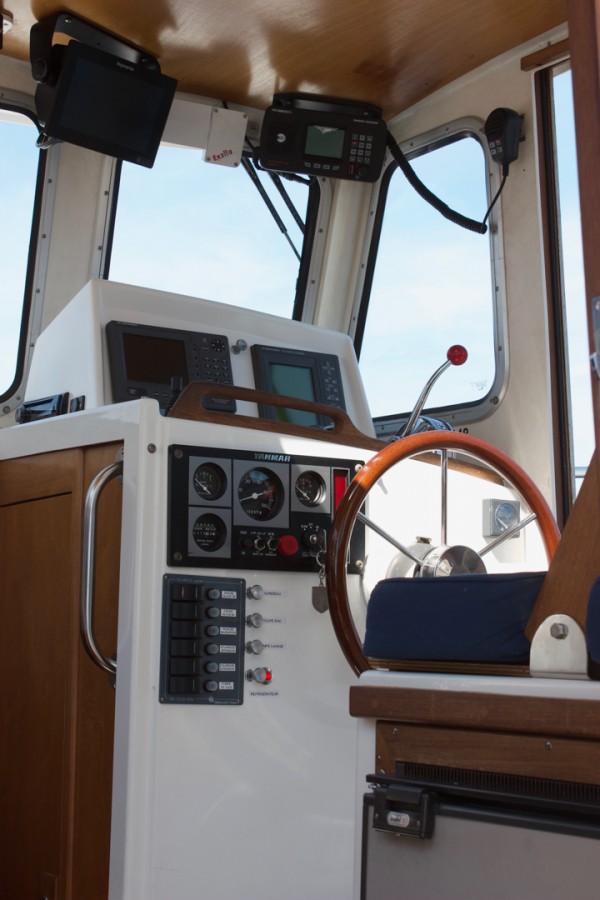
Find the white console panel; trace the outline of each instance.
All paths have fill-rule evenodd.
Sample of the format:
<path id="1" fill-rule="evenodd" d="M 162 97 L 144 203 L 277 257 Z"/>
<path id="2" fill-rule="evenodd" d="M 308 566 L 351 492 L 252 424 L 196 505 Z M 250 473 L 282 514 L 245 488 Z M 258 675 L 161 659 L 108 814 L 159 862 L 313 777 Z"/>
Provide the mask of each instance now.
<path id="1" fill-rule="evenodd" d="M 246 388 L 258 388 L 255 379 L 251 351 L 252 345 L 264 345 L 319 354 L 332 354 L 337 356 L 348 415 L 358 429 L 372 437 L 373 426 L 352 343 L 347 335 L 270 315 L 211 301 L 102 280 L 91 280 L 47 327 L 37 340 L 26 390 L 26 402 L 66 392 L 73 397 L 85 396 L 85 409 L 100 407 L 114 402 L 106 330 L 110 321 L 225 336 L 230 349 L 231 379 L 234 385 Z M 238 413 L 257 416 L 257 405 L 238 401 Z"/>

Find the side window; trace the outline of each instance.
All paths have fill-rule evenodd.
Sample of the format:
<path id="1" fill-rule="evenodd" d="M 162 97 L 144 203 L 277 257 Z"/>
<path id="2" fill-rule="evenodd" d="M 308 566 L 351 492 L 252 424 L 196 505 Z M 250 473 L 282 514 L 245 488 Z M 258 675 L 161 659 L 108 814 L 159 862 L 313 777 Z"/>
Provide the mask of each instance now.
<path id="1" fill-rule="evenodd" d="M 564 325 L 564 333 L 569 391 L 568 427 L 570 440 L 571 469 L 575 477 L 575 490 L 579 488 L 595 446 L 584 279 L 573 103 L 571 73 L 567 64 L 551 69 L 552 102 L 556 159 L 556 187 L 558 198 Z"/>
<path id="2" fill-rule="evenodd" d="M 230 303 L 288 317 L 292 317 L 304 237 L 303 231 L 309 197 L 309 183 L 282 182 L 300 221 L 290 210 L 266 173 L 255 173 L 280 219 L 276 219 L 243 165 L 235 168 L 220 167 L 203 163 L 200 150 L 162 145 L 152 170 L 126 164 L 122 167 L 110 264 L 110 279 Z"/>
<path id="3" fill-rule="evenodd" d="M 10 397 L 17 388 L 23 364 L 30 302 L 28 278 L 31 237 L 37 202 L 38 168 L 44 163 L 40 161 L 40 151 L 36 148 L 37 129 L 29 115 L 21 111 L 0 106 L 0 170 L 3 174 L 2 200 L 0 212 L 0 402 Z"/>
<path id="4" fill-rule="evenodd" d="M 465 422 L 470 417 L 463 412 L 470 407 L 474 419 L 482 416 L 480 404 L 496 390 L 499 377 L 496 359 L 496 310 L 490 236 L 467 231 L 445 219 L 422 199 L 409 184 L 395 165 L 388 172 L 388 190 L 379 200 L 381 227 L 378 247 L 370 262 L 373 279 L 369 297 L 363 299 L 362 316 L 364 327 L 359 363 L 378 434 L 395 433 L 403 416 L 411 410 L 429 377 L 445 361 L 448 348 L 455 343 L 464 345 L 470 354 L 467 364 L 446 374 L 431 392 L 427 411 L 450 418 L 460 407 Z M 410 161 L 423 183 L 452 209 L 481 222 L 488 208 L 486 161 L 483 149 L 475 133 L 461 131 L 453 136 L 429 140 Z"/>

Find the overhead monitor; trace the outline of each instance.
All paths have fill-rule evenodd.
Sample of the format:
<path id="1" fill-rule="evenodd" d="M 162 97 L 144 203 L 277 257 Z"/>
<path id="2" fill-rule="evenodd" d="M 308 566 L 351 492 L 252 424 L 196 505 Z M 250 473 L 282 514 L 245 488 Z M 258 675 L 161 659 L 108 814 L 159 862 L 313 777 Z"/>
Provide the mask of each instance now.
<path id="1" fill-rule="evenodd" d="M 59 70 L 56 81 L 40 83 L 36 90 L 35 100 L 37 113 L 44 132 L 48 137 L 71 143 L 146 167 L 153 166 L 174 95 L 177 82 L 156 69 L 115 56 L 72 39 L 67 45 L 52 46 L 53 67 Z"/>

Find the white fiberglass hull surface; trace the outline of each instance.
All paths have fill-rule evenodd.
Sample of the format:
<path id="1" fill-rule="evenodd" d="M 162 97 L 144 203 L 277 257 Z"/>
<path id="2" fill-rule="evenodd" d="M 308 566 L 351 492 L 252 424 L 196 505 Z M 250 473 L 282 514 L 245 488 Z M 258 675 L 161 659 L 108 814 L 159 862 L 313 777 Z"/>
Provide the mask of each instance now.
<path id="1" fill-rule="evenodd" d="M 133 554 L 133 584 L 127 614 L 119 624 L 115 763 L 110 900 L 183 900 L 229 898 L 248 892 L 266 898 L 348 898 L 351 893 L 354 813 L 351 786 L 355 761 L 355 724 L 348 714 L 348 686 L 354 680 L 335 639 L 329 616 L 316 612 L 311 603 L 312 589 L 319 582 L 315 572 L 179 569 L 177 575 L 242 578 L 246 587 L 260 585 L 265 595 L 260 600 L 247 599 L 246 613 L 261 612 L 264 624 L 256 634 L 266 647 L 260 656 L 245 655 L 244 667 L 267 666 L 273 671 L 271 684 L 246 683 L 241 706 L 221 706 L 159 703 L 157 682 L 160 668 L 162 584 L 167 570 L 167 455 L 169 444 L 203 445 L 292 454 L 348 455 L 348 449 L 224 426 L 207 429 L 194 423 L 155 417 L 147 443 L 155 444 L 156 452 L 148 453 L 140 442 L 142 457 L 135 498 L 140 526 L 123 558 Z"/>

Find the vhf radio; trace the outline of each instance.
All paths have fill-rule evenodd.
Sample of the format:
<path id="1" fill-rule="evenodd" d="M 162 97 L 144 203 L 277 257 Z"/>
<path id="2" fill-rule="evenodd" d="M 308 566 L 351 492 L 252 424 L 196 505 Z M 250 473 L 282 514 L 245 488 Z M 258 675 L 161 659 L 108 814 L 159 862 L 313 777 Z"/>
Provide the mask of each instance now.
<path id="1" fill-rule="evenodd" d="M 259 167 L 274 171 L 346 179 L 363 182 L 375 182 L 380 175 L 386 150 L 387 127 L 381 116 L 382 112 L 379 107 L 354 101 L 301 93 L 284 93 L 274 95 L 272 105 L 266 110 L 261 131 L 260 147 L 255 150 L 255 159 Z"/>

